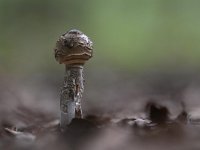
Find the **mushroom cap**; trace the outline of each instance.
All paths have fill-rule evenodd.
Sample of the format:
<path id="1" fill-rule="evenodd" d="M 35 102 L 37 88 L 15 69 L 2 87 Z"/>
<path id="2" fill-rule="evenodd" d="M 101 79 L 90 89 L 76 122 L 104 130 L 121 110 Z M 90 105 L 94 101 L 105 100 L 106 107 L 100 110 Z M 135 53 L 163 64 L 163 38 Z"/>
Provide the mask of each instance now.
<path id="1" fill-rule="evenodd" d="M 92 49 L 93 44 L 91 40 L 84 34 L 80 31 L 74 29 L 67 32 L 60 36 L 60 37 L 56 43 L 56 46 L 54 50 L 55 52 L 55 59 L 61 64 L 65 64 L 69 65 L 74 64 L 84 64 L 87 60 L 91 58 L 93 53 L 93 47 Z"/>

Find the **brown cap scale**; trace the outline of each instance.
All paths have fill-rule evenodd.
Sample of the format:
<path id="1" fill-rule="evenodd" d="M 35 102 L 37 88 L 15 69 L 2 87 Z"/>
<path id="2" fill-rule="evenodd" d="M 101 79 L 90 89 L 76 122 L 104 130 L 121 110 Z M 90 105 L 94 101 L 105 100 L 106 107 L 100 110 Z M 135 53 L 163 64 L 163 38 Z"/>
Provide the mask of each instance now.
<path id="1" fill-rule="evenodd" d="M 79 30 L 70 30 L 62 35 L 59 39 L 56 44 L 55 53 L 55 57 L 57 61 L 61 64 L 65 64 L 69 65 L 74 64 L 83 64 L 89 59 L 92 57 L 92 48 L 93 44 L 89 38 Z"/>
<path id="2" fill-rule="evenodd" d="M 59 40 L 56 42 L 55 55 L 55 59 L 61 64 L 65 64 L 66 68 L 66 73 L 64 79 L 64 85 L 61 90 L 60 97 L 60 105 L 61 117 L 60 121 L 61 129 L 65 130 L 67 126 L 71 122 L 73 118 L 82 118 L 82 113 L 81 104 L 82 94 L 84 89 L 83 80 L 84 82 L 83 75 L 83 66 L 87 60 L 88 60 L 92 57 L 93 51 L 93 47 L 92 49 L 93 44 L 89 38 L 84 34 L 80 31 L 74 29 L 67 32 L 60 36 Z"/>

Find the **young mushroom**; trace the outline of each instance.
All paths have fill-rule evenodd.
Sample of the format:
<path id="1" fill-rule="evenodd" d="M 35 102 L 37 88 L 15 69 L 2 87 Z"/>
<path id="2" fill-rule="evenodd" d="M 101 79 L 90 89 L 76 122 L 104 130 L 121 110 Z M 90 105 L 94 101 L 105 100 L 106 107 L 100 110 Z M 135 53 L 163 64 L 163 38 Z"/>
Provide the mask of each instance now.
<path id="1" fill-rule="evenodd" d="M 64 64 L 65 66 L 66 73 L 64 79 L 64 85 L 61 90 L 60 97 L 60 104 L 61 118 L 60 123 L 61 129 L 65 129 L 67 125 L 71 122 L 73 118 L 82 118 L 81 100 L 84 89 L 83 67 L 86 61 L 90 59 L 92 57 L 93 51 L 93 47 L 92 49 L 93 44 L 91 40 L 84 34 L 80 31 L 74 29 L 67 32 L 60 36 L 59 40 L 56 43 L 55 54 L 55 58 L 60 64 Z"/>

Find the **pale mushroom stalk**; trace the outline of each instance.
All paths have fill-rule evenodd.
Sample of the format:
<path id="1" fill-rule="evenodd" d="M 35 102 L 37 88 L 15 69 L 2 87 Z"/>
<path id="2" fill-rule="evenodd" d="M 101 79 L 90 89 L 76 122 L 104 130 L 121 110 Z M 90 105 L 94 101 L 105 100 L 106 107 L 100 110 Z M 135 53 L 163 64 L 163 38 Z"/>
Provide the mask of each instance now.
<path id="1" fill-rule="evenodd" d="M 63 128 L 70 123 L 73 118 L 82 118 L 81 100 L 83 91 L 84 91 L 84 86 L 83 81 L 84 83 L 83 74 L 83 67 L 80 63 L 80 65 L 66 65 L 66 71 L 64 79 L 64 85 L 62 89 L 61 88 L 60 100 L 61 118 L 61 127 L 63 127 Z"/>
<path id="2" fill-rule="evenodd" d="M 55 57 L 57 61 L 61 64 L 65 64 L 65 71 L 66 69 L 64 80 L 64 84 L 61 90 L 60 97 L 60 107 L 61 115 L 60 124 L 62 129 L 66 129 L 67 125 L 71 122 L 73 118 L 82 118 L 81 100 L 84 89 L 83 67 L 86 61 L 92 57 L 92 43 L 88 37 L 80 31 L 76 30 L 70 30 L 62 35 L 59 39 L 56 44 L 55 53 Z"/>

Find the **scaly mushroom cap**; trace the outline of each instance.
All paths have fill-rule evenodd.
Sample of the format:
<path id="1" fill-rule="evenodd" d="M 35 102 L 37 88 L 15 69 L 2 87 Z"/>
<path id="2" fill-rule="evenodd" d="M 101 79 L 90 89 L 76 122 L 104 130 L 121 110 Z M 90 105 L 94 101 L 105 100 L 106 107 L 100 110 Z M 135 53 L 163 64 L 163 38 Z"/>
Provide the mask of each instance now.
<path id="1" fill-rule="evenodd" d="M 60 37 L 56 44 L 55 53 L 55 59 L 61 64 L 65 64 L 69 65 L 74 64 L 83 64 L 89 59 L 92 57 L 92 53 L 93 53 L 92 49 L 93 44 L 91 40 L 84 34 L 81 31 L 73 29 L 65 33 L 61 36 Z"/>

